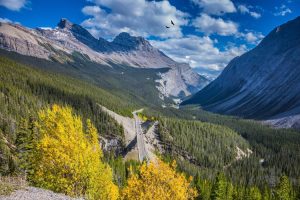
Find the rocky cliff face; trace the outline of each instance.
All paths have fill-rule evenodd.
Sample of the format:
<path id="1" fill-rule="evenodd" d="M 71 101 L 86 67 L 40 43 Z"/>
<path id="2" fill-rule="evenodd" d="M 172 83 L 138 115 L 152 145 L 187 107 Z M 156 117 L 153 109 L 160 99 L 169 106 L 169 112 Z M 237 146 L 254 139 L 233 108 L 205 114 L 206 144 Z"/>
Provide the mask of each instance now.
<path id="1" fill-rule="evenodd" d="M 2 23 L 1 22 L 0 30 L 1 28 L 0 35 L 0 47 L 3 49 L 11 51 L 19 52 L 20 54 L 32 56 L 36 55 L 38 57 L 47 59 L 50 55 L 49 51 L 39 44 L 40 39 L 34 35 L 32 34 L 31 30 L 28 30 L 18 25 L 13 25 Z"/>
<path id="2" fill-rule="evenodd" d="M 245 54 L 232 60 L 217 79 L 210 84 L 191 98 L 182 104 L 198 104 L 208 110 L 219 113 L 242 116 L 242 117 L 260 119 L 279 119 L 300 114 L 300 55 L 300 16 L 294 20 L 288 22 L 276 28 L 269 33 L 257 47 Z"/>
<path id="3" fill-rule="evenodd" d="M 42 28 L 32 29 L 26 28 L 19 25 L 0 23 L 0 48 L 10 51 L 13 51 L 25 55 L 62 62 L 68 61 L 72 61 L 72 53 L 77 52 L 87 56 L 90 60 L 100 64 L 109 65 L 111 63 L 140 68 L 169 68 L 170 70 L 164 74 L 160 74 L 162 80 L 157 80 L 158 85 L 157 87 L 163 96 L 172 96 L 176 97 L 189 95 L 204 87 L 208 82 L 208 80 L 194 72 L 188 65 L 178 63 L 173 60 L 157 49 L 152 46 L 148 41 L 141 37 L 135 37 L 131 36 L 127 33 L 121 33 L 111 42 L 102 38 L 96 39 L 85 29 L 79 25 L 72 23 L 66 19 L 61 19 L 55 29 L 40 29 Z"/>

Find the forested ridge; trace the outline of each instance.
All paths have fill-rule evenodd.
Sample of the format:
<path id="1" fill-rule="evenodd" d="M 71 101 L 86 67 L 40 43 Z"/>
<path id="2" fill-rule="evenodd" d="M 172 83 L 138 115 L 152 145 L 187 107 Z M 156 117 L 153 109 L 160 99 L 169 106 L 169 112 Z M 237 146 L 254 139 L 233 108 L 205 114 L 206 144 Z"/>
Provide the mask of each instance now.
<path id="1" fill-rule="evenodd" d="M 247 152 L 247 148 L 250 148 L 246 140 L 241 137 L 234 131 L 226 127 L 209 123 L 205 123 L 196 121 L 182 120 L 167 118 L 162 118 L 159 123 L 160 133 L 162 140 L 167 143 L 170 143 L 170 147 L 174 145 L 191 154 L 196 160 L 201 167 L 209 169 L 221 169 L 229 164 L 236 159 L 236 149 L 239 148 L 246 152 Z"/>
<path id="2" fill-rule="evenodd" d="M 28 56 L 21 55 L 13 52 L 10 52 L 0 49 L 0 55 L 11 59 L 17 62 L 31 67 L 37 69 L 42 69 L 43 71 L 62 75 L 74 78 L 80 80 L 86 84 L 91 84 L 106 91 L 110 94 L 113 94 L 126 104 L 134 104 L 152 106 L 157 106 L 162 104 L 162 100 L 157 97 L 159 93 L 155 86 L 156 86 L 155 80 L 158 79 L 157 73 L 166 71 L 168 69 L 153 69 L 135 68 L 124 65 L 111 63 L 109 66 L 93 62 L 78 52 L 74 52 L 72 55 L 73 62 L 61 63 L 56 61 L 52 62 L 51 61 Z M 166 102 L 169 99 L 165 99 Z"/>
<path id="3" fill-rule="evenodd" d="M 118 98 L 99 88 L 86 83 L 82 81 L 56 74 L 46 73 L 17 63 L 1 56 L 0 61 L 0 118 L 0 128 L 1 170 L 1 174 L 12 172 L 16 163 L 14 152 L 15 150 L 15 142 L 19 128 L 20 123 L 22 119 L 29 121 L 35 119 L 39 110 L 54 103 L 64 105 L 69 105 L 73 107 L 77 113 L 82 115 L 85 119 L 89 117 L 103 136 L 111 136 L 119 138 L 121 142 L 124 136 L 122 127 L 116 123 L 113 119 L 100 109 L 97 103 L 104 105 L 111 109 L 124 115 L 131 115 L 131 108 L 134 106 L 122 101 Z"/>
<path id="4" fill-rule="evenodd" d="M 257 122 L 250 120 L 246 120 L 235 117 L 225 116 L 209 113 L 194 107 L 185 107 L 178 110 L 173 108 L 165 109 L 156 108 L 146 109 L 144 113 L 144 118 L 149 118 L 154 116 L 159 122 L 159 132 L 160 138 L 165 149 L 163 159 L 168 162 L 176 159 L 180 170 L 194 176 L 194 184 L 200 190 L 198 199 L 279 199 L 277 190 L 280 184 L 289 194 L 282 199 L 297 199 L 299 184 L 299 140 L 300 132 L 290 129 L 274 129 Z M 223 187 L 223 191 L 218 198 L 212 196 L 214 186 L 221 178 Z M 237 159 L 238 152 L 236 146 L 245 153 L 242 158 Z M 283 187 L 281 182 L 285 182 Z"/>
<path id="5" fill-rule="evenodd" d="M 146 109 L 145 114 L 151 116 L 155 116 L 160 122 L 160 132 L 162 141 L 167 144 L 166 160 L 177 159 L 180 169 L 193 175 L 200 181 L 197 183 L 208 190 L 204 192 L 206 196 L 199 199 L 210 199 L 210 191 L 213 183 L 207 180 L 214 180 L 217 174 L 221 172 L 225 174 L 227 183 L 234 185 L 234 190 L 239 190 L 241 197 L 237 197 L 232 199 L 251 199 L 250 195 L 251 191 L 254 193 L 258 191 L 261 195 L 259 199 L 276 199 L 275 194 L 276 184 L 280 183 L 280 177 L 287 175 L 293 183 L 295 190 L 299 187 L 300 167 L 300 132 L 290 129 L 275 129 L 254 121 L 241 119 L 236 117 L 224 116 L 210 113 L 194 107 L 184 107 L 180 109 Z M 228 165 L 224 164 L 224 158 L 229 158 L 237 155 L 232 148 L 226 148 L 225 143 L 234 141 L 237 146 L 241 140 L 242 142 L 241 149 L 249 148 L 252 152 L 249 157 L 244 157 L 243 159 L 235 160 Z M 228 137 L 219 140 L 212 137 L 205 137 L 207 132 L 214 132 L 221 138 L 228 132 L 233 133 L 232 138 Z M 213 165 L 207 166 L 208 159 L 203 159 L 207 155 L 211 161 L 217 156 L 216 152 L 219 152 L 218 157 L 215 161 L 219 166 Z M 196 159 L 199 152 L 209 151 L 210 149 L 214 149 L 213 153 L 206 154 L 202 155 L 202 159 Z M 203 148 L 203 145 L 210 140 L 210 146 Z M 187 155 L 186 159 L 182 159 L 183 155 Z M 289 197 L 286 199 L 293 199 L 297 197 Z"/>
<path id="6" fill-rule="evenodd" d="M 0 58 L 0 175 L 15 175 L 28 173 L 28 178 L 31 184 L 74 196 L 85 196 L 91 199 L 133 199 L 156 199 L 160 197 L 164 199 L 247 199 L 264 199 L 268 200 L 299 199 L 300 157 L 300 133 L 294 130 L 274 129 L 253 121 L 208 113 L 200 109 L 187 107 L 179 109 L 156 107 L 152 104 L 144 104 L 139 100 L 124 101 L 115 94 L 111 94 L 109 88 L 101 88 L 98 84 L 49 70 L 44 70 L 18 63 L 5 57 Z M 145 106 L 144 115 L 149 119 L 159 120 L 159 135 L 165 150 L 164 155 L 157 155 L 166 162 L 159 161 L 159 164 L 141 164 L 135 161 L 123 162 L 122 157 L 114 152 L 104 152 L 100 149 L 95 150 L 94 146 L 99 134 L 101 137 L 116 138 L 120 141 L 119 145 L 123 146 L 124 133 L 123 128 L 114 120 L 101 110 L 98 103 L 124 116 L 131 116 L 131 112 L 137 108 Z M 42 172 L 34 167 L 43 164 L 38 161 L 46 159 L 45 155 L 52 155 L 57 165 L 45 164 Z M 87 152 L 87 156 L 81 156 L 82 162 L 78 164 L 73 162 L 80 154 L 71 154 L 73 150 L 79 152 Z M 63 152 L 49 152 L 49 145 L 63 150 L 62 145 L 70 151 Z M 237 147 L 244 152 L 252 151 L 241 158 L 237 158 Z M 79 149 L 66 139 L 78 142 L 84 146 Z M 96 175 L 100 176 L 107 175 L 101 180 L 92 178 Z M 59 172 L 57 176 L 53 175 L 52 166 Z M 56 185 L 50 184 L 54 180 L 63 180 Z M 82 185 L 70 184 L 79 179 Z M 106 197 L 101 197 L 98 193 L 103 190 Z M 69 160 L 60 158 L 63 156 L 70 156 Z M 78 128 L 80 134 L 73 135 Z M 86 164 L 95 159 L 96 163 Z M 110 186 L 105 188 L 102 183 Z M 32 154 L 33 150 L 39 154 Z M 174 181 L 170 183 L 170 176 Z M 101 162 L 97 162 L 96 156 Z"/>

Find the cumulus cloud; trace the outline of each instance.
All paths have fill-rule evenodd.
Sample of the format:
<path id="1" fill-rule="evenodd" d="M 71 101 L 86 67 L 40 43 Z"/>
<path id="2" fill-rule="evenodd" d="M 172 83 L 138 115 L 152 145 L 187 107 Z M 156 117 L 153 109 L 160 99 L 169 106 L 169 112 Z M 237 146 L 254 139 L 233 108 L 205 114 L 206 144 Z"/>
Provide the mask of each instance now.
<path id="1" fill-rule="evenodd" d="M 252 44 L 257 45 L 264 37 L 264 35 L 260 32 L 258 32 L 246 30 L 246 32 L 244 33 L 240 33 L 239 32 L 238 37 L 241 37 L 246 40 L 249 44 Z"/>
<path id="2" fill-rule="evenodd" d="M 227 46 L 223 51 L 216 47 L 217 40 L 212 40 L 209 36 L 205 36 L 201 37 L 193 35 L 189 35 L 181 38 L 177 38 L 167 39 L 163 41 L 152 40 L 150 41 L 152 45 L 160 49 L 173 59 L 179 62 L 183 62 L 188 63 L 194 68 L 201 68 L 206 71 L 210 70 L 215 71 L 221 71 L 227 65 L 229 61 L 235 57 L 240 55 L 247 51 L 247 49 L 245 45 L 236 46 L 232 45 Z"/>
<path id="3" fill-rule="evenodd" d="M 292 13 L 292 10 L 285 5 L 284 4 L 279 7 L 275 7 L 276 13 L 275 11 L 274 16 L 285 16 L 287 14 Z"/>
<path id="4" fill-rule="evenodd" d="M 212 39 L 210 35 L 215 34 L 223 36 L 233 36 L 244 40 L 251 44 L 256 44 L 262 39 L 263 35 L 246 29 L 245 33 L 240 32 L 238 24 L 230 20 L 225 20 L 218 16 L 226 12 L 236 12 L 236 8 L 232 2 L 228 0 L 221 1 L 211 0 L 192 0 L 203 8 L 203 13 L 199 16 L 193 19 L 187 14 L 177 9 L 167 1 L 128 0 L 88 0 L 94 4 L 82 8 L 82 13 L 89 17 L 80 24 L 91 32 L 94 36 L 99 37 L 112 38 L 121 32 L 127 32 L 133 35 L 148 37 L 153 36 L 160 39 L 154 39 L 150 40 L 151 44 L 155 47 L 161 50 L 176 61 L 188 63 L 193 67 L 210 73 L 215 72 L 220 72 L 228 63 L 231 59 L 242 54 L 248 50 L 246 45 L 237 45 L 231 44 L 224 47 L 222 49 L 218 48 L 218 41 Z M 202 37 L 194 35 L 184 35 L 180 27 L 190 25 L 198 31 L 204 33 Z M 174 21 L 176 25 L 171 27 L 170 23 L 170 19 Z M 170 25 L 170 29 L 166 29 L 165 25 Z"/>
<path id="5" fill-rule="evenodd" d="M 250 6 L 248 7 L 245 5 L 240 5 L 239 4 L 238 9 L 242 14 L 248 14 L 253 17 L 257 19 L 261 17 L 261 14 L 257 12 L 255 12 L 250 10 Z"/>
<path id="6" fill-rule="evenodd" d="M 85 6 L 82 10 L 82 11 L 84 14 L 93 16 L 101 14 L 103 12 L 101 8 L 100 10 L 100 7 L 96 6 Z"/>
<path id="7" fill-rule="evenodd" d="M 19 11 L 21 8 L 25 6 L 27 2 L 25 1 L 27 0 L 0 0 L 0 6 L 3 6 L 7 8 L 8 9 L 15 11 Z"/>
<path id="8" fill-rule="evenodd" d="M 233 36 L 237 38 L 241 38 L 245 40 L 247 43 L 252 44 L 258 44 L 264 36 L 262 33 L 253 31 L 245 30 L 241 33 L 239 30 L 238 24 L 232 21 L 228 20 L 227 21 L 222 19 L 223 18 L 214 18 L 206 14 L 202 14 L 202 15 L 196 18 L 192 21 L 192 25 L 196 28 L 197 31 L 205 33 L 206 35 L 217 34 L 223 36 Z"/>
<path id="9" fill-rule="evenodd" d="M 236 12 L 236 9 L 232 1 L 230 0 L 192 0 L 192 2 L 193 2 L 201 8 L 203 8 L 203 12 L 214 15 L 222 15 L 226 13 L 231 13 Z"/>
<path id="10" fill-rule="evenodd" d="M 158 1 L 136 0 L 94 0 L 95 6 L 86 6 L 81 10 L 84 14 L 90 17 L 82 22 L 82 25 L 90 31 L 95 36 L 112 37 L 121 32 L 127 32 L 133 35 L 140 35 L 145 37 L 152 36 L 157 36 L 162 38 L 175 37 L 181 37 L 182 35 L 181 26 L 188 24 L 187 16 L 189 15 L 179 10 L 178 10 L 167 1 Z M 166 31 L 165 25 L 170 25 L 170 20 L 173 20 L 176 25 L 167 30 Z"/>
<path id="11" fill-rule="evenodd" d="M 238 33 L 238 24 L 237 24 L 232 21 L 228 20 L 226 21 L 221 18 L 214 18 L 206 14 L 202 14 L 202 15 L 198 17 L 193 20 L 192 25 L 199 31 L 209 35 L 215 33 L 220 35 L 225 36 L 233 35 Z"/>

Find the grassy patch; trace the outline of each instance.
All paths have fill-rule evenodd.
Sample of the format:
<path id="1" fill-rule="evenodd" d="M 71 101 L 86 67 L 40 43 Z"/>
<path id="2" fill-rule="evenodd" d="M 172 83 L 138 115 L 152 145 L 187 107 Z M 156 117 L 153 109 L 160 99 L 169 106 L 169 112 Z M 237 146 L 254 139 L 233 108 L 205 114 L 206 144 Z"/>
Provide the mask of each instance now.
<path id="1" fill-rule="evenodd" d="M 0 182 L 0 195 L 4 195 L 5 196 L 9 195 L 16 190 L 20 188 L 18 186 L 7 183 Z"/>
<path id="2" fill-rule="evenodd" d="M 5 196 L 9 195 L 15 191 L 19 189 L 20 189 L 24 188 L 27 184 L 25 180 L 25 179 L 18 177 L 0 177 L 0 196 Z"/>

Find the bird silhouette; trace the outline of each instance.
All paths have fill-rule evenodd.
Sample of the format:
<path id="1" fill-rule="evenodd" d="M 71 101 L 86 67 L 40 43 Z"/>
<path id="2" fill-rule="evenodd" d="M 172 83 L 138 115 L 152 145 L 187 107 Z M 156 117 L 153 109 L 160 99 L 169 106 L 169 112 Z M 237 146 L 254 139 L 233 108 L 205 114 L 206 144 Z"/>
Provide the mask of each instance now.
<path id="1" fill-rule="evenodd" d="M 165 26 L 167 29 L 171 27 L 168 26 Z"/>
<path id="2" fill-rule="evenodd" d="M 174 26 L 175 25 L 173 21 L 171 19 L 171 24 Z"/>

